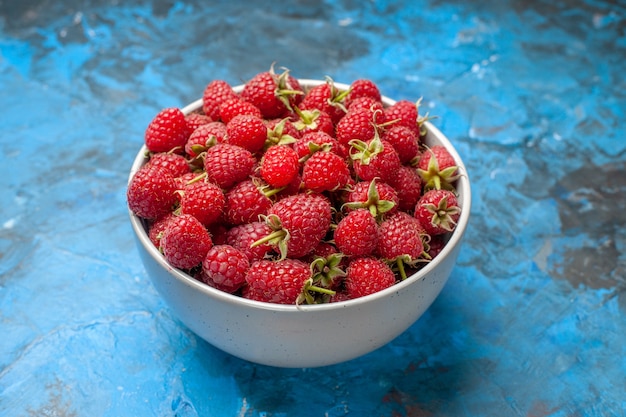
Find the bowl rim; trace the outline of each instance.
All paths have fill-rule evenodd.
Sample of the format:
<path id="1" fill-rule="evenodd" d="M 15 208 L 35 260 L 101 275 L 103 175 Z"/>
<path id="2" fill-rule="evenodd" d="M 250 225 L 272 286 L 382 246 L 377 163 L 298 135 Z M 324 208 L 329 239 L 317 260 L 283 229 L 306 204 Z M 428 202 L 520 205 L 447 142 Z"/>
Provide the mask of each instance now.
<path id="1" fill-rule="evenodd" d="M 278 312 L 332 311 L 347 308 L 357 308 L 378 299 L 382 299 L 411 285 L 416 281 L 421 280 L 433 270 L 437 268 L 461 241 L 469 222 L 471 206 L 471 191 L 469 177 L 463 161 L 455 148 L 446 136 L 429 121 L 424 121 L 427 131 L 446 147 L 457 164 L 460 176 L 458 180 L 457 190 L 462 189 L 460 202 L 462 210 L 456 227 L 442 251 L 431 261 L 406 279 L 396 283 L 390 287 L 375 293 L 354 299 L 329 303 L 306 305 L 278 304 L 252 300 L 214 288 L 196 279 L 183 271 L 171 266 L 159 250 L 151 242 L 145 227 L 145 221 L 136 215 L 128 208 L 131 224 L 138 240 L 147 252 L 165 271 L 170 273 L 174 278 L 208 296 L 213 297 L 224 303 L 235 304 L 255 310 L 268 310 Z M 127 182 L 129 184 L 133 176 L 146 162 L 145 156 L 148 151 L 144 143 L 134 159 Z M 181 108 L 183 114 L 188 114 L 202 108 L 203 101 L 201 97 Z M 306 89 L 327 82 L 323 80 L 305 79 L 298 79 L 299 83 Z M 381 98 L 385 106 L 393 105 L 397 101 L 383 95 Z M 334 86 L 341 90 L 349 89 L 349 84 L 334 82 Z M 234 91 L 239 92 L 243 89 L 243 85 L 233 86 Z"/>

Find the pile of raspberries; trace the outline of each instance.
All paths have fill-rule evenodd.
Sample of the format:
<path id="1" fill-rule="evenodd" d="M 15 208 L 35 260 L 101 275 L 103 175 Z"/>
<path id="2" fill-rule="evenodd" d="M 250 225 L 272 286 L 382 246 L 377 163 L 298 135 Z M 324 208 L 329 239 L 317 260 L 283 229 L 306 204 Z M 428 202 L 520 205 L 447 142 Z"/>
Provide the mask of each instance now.
<path id="1" fill-rule="evenodd" d="M 419 115 L 419 101 L 401 100 L 390 106 L 384 106 L 378 86 L 369 79 L 358 79 L 342 91 L 328 77 L 313 86 L 302 87 L 286 68 L 277 73 L 273 66 L 236 89 L 223 80 L 212 80 L 203 91 L 202 107 L 186 115 L 178 108 L 165 108 L 156 115 L 145 130 L 146 163 L 131 177 L 127 190 L 128 208 L 145 222 L 150 239 L 171 265 L 214 288 L 253 300 L 282 304 L 316 304 L 349 300 L 381 291 L 404 279 L 437 256 L 455 228 L 461 213 L 454 184 L 460 175 L 456 163 L 444 146 L 427 147 L 423 142 L 426 116 Z"/>

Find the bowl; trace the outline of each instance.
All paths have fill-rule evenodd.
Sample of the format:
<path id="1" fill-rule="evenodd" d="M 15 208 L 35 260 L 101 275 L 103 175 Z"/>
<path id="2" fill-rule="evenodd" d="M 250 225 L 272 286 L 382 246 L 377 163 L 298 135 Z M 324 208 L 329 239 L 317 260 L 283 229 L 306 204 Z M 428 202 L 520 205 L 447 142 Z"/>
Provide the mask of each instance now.
<path id="1" fill-rule="evenodd" d="M 250 300 L 212 288 L 170 265 L 148 237 L 146 222 L 128 210 L 139 254 L 151 282 L 174 314 L 184 325 L 210 344 L 234 356 L 263 365 L 291 368 L 319 367 L 348 361 L 369 353 L 392 341 L 417 321 L 439 295 L 454 268 L 469 218 L 471 199 L 470 182 L 463 162 L 449 140 L 427 120 L 424 125 L 427 130 L 424 142 L 429 146 L 444 145 L 456 161 L 461 175 L 456 184 L 459 204 L 462 210 L 457 226 L 439 255 L 417 272 L 391 287 L 377 293 L 351 300 L 318 305 L 280 305 Z M 144 163 L 146 149 L 144 145 L 138 152 L 130 171 L 129 180 Z M 202 98 L 181 109 L 186 114 L 202 108 Z M 299 79 L 302 87 L 306 89 L 326 81 Z M 383 96 L 383 104 L 388 107 L 395 102 L 391 99 Z M 347 89 L 349 85 L 334 83 L 339 89 Z M 236 86 L 235 91 L 240 91 L 244 86 Z"/>

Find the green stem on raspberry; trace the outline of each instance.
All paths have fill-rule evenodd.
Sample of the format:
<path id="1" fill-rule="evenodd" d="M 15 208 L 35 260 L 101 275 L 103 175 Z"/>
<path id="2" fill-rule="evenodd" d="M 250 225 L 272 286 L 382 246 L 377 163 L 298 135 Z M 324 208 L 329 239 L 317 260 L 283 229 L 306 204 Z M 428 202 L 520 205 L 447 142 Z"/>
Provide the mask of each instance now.
<path id="1" fill-rule="evenodd" d="M 263 193 L 267 198 L 274 196 L 286 188 L 284 187 L 280 187 L 278 188 L 268 188 L 268 189 L 263 191 Z"/>
<path id="2" fill-rule="evenodd" d="M 316 285 L 312 285 L 307 288 L 308 290 L 323 294 L 330 295 L 332 296 L 336 294 L 336 291 L 329 289 L 321 287 L 315 286 Z"/>
<path id="3" fill-rule="evenodd" d="M 285 230 L 281 229 L 282 230 L 277 230 L 256 241 L 251 244 L 251 247 L 256 247 L 266 243 L 276 243 L 280 240 L 283 240 L 288 234 Z"/>
<path id="4" fill-rule="evenodd" d="M 401 280 L 405 280 L 407 277 L 406 272 L 404 267 L 404 263 L 401 256 L 396 259 L 396 264 L 398 268 L 399 273 L 401 278 Z"/>
<path id="5" fill-rule="evenodd" d="M 280 260 L 286 259 L 288 250 L 287 243 L 290 238 L 290 235 L 287 229 L 277 228 L 277 224 L 272 223 L 272 219 L 276 218 L 269 216 L 266 218 L 271 220 L 267 222 L 274 230 L 273 232 L 262 238 L 252 243 L 250 247 L 256 247 L 263 244 L 267 243 L 273 246 L 277 246 L 280 254 Z"/>
<path id="6" fill-rule="evenodd" d="M 206 172 L 203 172 L 203 173 L 196 176 L 192 179 L 187 182 L 186 184 L 189 185 L 193 184 L 193 183 L 201 181 L 205 179 L 208 175 Z"/>

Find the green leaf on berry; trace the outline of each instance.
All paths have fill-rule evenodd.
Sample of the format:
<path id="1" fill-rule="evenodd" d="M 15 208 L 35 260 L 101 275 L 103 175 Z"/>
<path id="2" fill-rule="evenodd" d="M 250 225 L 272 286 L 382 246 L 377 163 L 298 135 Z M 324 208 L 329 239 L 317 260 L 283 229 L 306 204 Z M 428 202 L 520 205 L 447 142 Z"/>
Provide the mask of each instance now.
<path id="1" fill-rule="evenodd" d="M 453 231 L 456 225 L 453 216 L 458 215 L 461 211 L 459 207 L 455 205 L 448 207 L 447 197 L 443 197 L 439 202 L 438 205 L 432 204 L 423 205 L 432 215 L 431 223 L 436 226 L 440 227 L 450 232 Z"/>
<path id="2" fill-rule="evenodd" d="M 369 210 L 373 217 L 380 219 L 382 215 L 390 211 L 395 207 L 395 202 L 388 200 L 381 200 L 376 185 L 377 178 L 374 178 L 370 183 L 368 188 L 367 201 L 348 202 L 343 204 L 342 208 L 348 208 L 353 210 L 361 208 L 364 208 Z"/>
<path id="3" fill-rule="evenodd" d="M 280 255 L 280 260 L 287 259 L 287 243 L 290 238 L 289 231 L 283 228 L 280 219 L 275 215 L 269 215 L 267 216 L 262 216 L 267 224 L 273 231 L 269 234 L 253 243 L 250 247 L 256 247 L 266 243 L 272 246 L 278 247 Z"/>
<path id="4" fill-rule="evenodd" d="M 424 182 L 424 190 L 438 189 L 436 190 L 443 189 L 451 191 L 455 191 L 453 184 L 460 176 L 458 173 L 458 165 L 451 166 L 442 170 L 439 169 L 439 165 L 436 158 L 434 156 L 429 159 L 427 170 L 417 169 L 418 173 Z"/>

